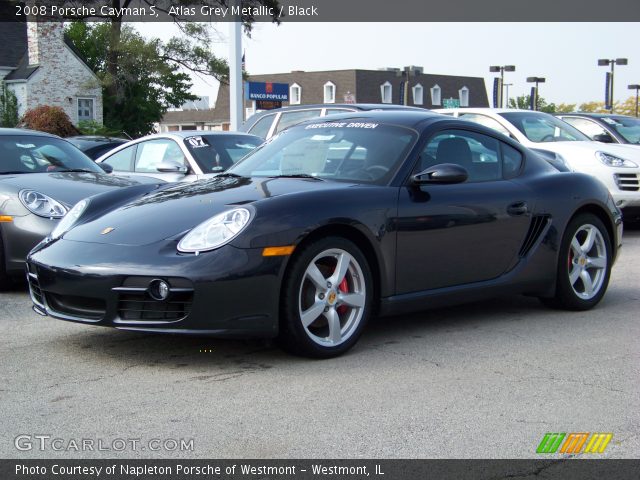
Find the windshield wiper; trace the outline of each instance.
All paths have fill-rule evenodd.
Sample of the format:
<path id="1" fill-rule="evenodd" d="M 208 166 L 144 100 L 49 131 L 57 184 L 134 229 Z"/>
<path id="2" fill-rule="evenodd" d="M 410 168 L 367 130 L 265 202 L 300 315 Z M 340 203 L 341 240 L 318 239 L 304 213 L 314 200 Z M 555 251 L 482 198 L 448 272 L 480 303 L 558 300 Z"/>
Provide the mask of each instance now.
<path id="1" fill-rule="evenodd" d="M 269 177 L 272 178 L 295 178 L 312 179 L 321 181 L 325 181 L 322 178 L 308 174 L 304 173 L 300 173 L 296 174 L 284 174 L 272 176 Z"/>
<path id="2" fill-rule="evenodd" d="M 0 175 L 9 174 L 18 174 L 35 173 L 33 172 L 15 171 L 2 171 L 1 170 Z"/>
<path id="3" fill-rule="evenodd" d="M 224 172 L 216 175 L 215 174 L 215 178 L 221 178 L 225 177 L 236 178 L 247 178 L 243 176 L 235 173 L 229 172 Z"/>
<path id="4" fill-rule="evenodd" d="M 67 169 L 57 170 L 50 173 L 57 173 L 61 172 L 65 173 L 70 172 L 91 173 L 100 173 L 95 171 L 87 169 L 76 168 L 74 169 Z"/>

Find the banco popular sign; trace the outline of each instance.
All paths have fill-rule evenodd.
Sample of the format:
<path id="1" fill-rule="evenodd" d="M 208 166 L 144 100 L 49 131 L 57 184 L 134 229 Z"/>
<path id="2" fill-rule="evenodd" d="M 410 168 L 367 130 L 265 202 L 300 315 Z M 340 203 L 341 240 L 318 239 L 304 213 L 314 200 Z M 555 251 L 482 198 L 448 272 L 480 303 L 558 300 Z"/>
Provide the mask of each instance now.
<path id="1" fill-rule="evenodd" d="M 289 85 L 285 83 L 259 82 L 247 82 L 247 85 L 245 89 L 246 98 L 250 100 L 277 101 L 289 101 Z"/>

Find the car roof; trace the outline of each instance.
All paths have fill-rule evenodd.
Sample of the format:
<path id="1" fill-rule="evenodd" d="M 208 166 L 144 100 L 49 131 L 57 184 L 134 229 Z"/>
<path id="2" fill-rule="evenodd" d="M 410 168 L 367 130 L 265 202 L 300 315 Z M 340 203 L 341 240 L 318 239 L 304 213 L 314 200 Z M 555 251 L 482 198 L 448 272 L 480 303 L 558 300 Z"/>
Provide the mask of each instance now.
<path id="1" fill-rule="evenodd" d="M 492 108 L 487 107 L 483 108 L 475 108 L 461 107 L 459 108 L 453 108 L 433 109 L 432 111 L 445 114 L 446 113 L 464 112 L 471 113 L 492 113 L 497 114 L 506 113 L 521 112 L 543 114 L 547 112 L 542 112 L 523 109 Z"/>
<path id="2" fill-rule="evenodd" d="M 292 128 L 299 125 L 305 125 L 317 123 L 333 123 L 342 120 L 346 120 L 353 119 L 369 121 L 377 121 L 412 128 L 416 127 L 420 124 L 431 123 L 438 121 L 460 121 L 451 117 L 423 109 L 409 110 L 394 110 L 390 109 L 383 111 L 364 111 L 348 112 L 322 117 L 317 117 L 305 121 L 288 128 Z"/>
<path id="3" fill-rule="evenodd" d="M 59 136 L 40 131 L 18 128 L 0 128 L 0 136 L 19 135 L 27 135 L 40 136 L 47 137 L 60 138 Z"/>
<path id="4" fill-rule="evenodd" d="M 221 135 L 219 136 L 228 135 L 239 135 L 252 137 L 256 136 L 245 132 L 227 131 L 205 130 L 183 130 L 181 131 L 177 131 L 163 132 L 156 134 L 149 135 L 148 137 L 159 136 L 174 136 L 184 138 L 195 136 L 204 136 Z"/>
<path id="5" fill-rule="evenodd" d="M 633 118 L 637 118 L 632 116 L 620 114 L 603 113 L 585 112 L 576 112 L 564 113 L 558 112 L 554 114 L 557 116 L 578 116 L 594 118 L 613 118 L 620 117 Z"/>

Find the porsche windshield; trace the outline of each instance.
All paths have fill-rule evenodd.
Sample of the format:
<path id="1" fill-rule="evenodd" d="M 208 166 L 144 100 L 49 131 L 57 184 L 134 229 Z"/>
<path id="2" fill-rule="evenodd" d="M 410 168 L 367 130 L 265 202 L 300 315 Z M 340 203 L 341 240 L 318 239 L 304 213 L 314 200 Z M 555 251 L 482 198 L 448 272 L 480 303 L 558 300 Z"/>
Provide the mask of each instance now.
<path id="1" fill-rule="evenodd" d="M 531 141 L 537 143 L 541 143 L 567 141 L 591 141 L 588 137 L 567 123 L 548 114 L 537 112 L 511 112 L 499 114 L 513 125 Z"/>
<path id="2" fill-rule="evenodd" d="M 62 171 L 75 171 L 102 172 L 104 171 L 78 149 L 67 141 L 58 138 L 34 135 L 6 135 L 0 137 L 0 174 L 17 174 Z"/>
<path id="3" fill-rule="evenodd" d="M 381 124 L 377 122 L 347 120 L 343 121 L 306 124 L 285 130 L 272 140 L 255 150 L 228 171 L 231 173 L 244 176 L 285 177 L 306 177 L 382 185 L 389 181 L 408 153 L 417 138 L 416 132 L 407 128 Z"/>

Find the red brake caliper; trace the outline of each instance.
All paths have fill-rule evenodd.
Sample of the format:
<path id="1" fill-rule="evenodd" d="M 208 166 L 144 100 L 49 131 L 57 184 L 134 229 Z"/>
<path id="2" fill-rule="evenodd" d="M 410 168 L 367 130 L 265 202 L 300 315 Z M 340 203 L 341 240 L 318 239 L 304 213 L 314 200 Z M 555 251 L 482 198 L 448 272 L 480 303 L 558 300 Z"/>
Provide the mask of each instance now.
<path id="1" fill-rule="evenodd" d="M 346 278 L 345 277 L 339 285 L 338 288 L 342 293 L 347 293 L 348 291 L 348 286 Z M 338 314 L 344 314 L 348 309 L 349 308 L 345 305 L 342 305 L 338 306 L 336 310 L 337 310 Z"/>

